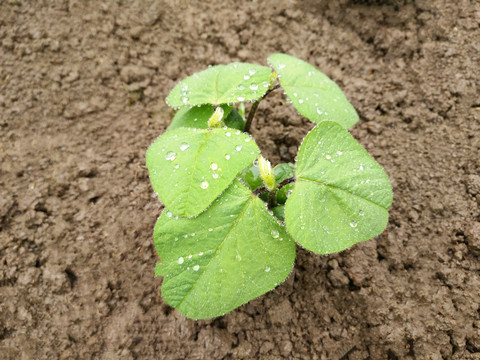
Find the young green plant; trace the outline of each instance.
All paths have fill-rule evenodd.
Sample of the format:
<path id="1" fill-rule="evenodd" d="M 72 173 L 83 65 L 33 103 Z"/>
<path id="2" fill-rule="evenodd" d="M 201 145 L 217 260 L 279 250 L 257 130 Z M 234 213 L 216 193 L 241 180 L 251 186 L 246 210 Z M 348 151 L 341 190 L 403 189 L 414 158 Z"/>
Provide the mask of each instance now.
<path id="1" fill-rule="evenodd" d="M 268 58 L 271 68 L 247 63 L 212 66 L 183 80 L 171 91 L 166 100 L 169 105 L 178 110 L 167 131 L 152 144 L 147 152 L 146 161 L 153 187 L 165 207 L 154 228 L 154 243 L 160 260 L 155 269 L 155 275 L 163 276 L 162 293 L 165 301 L 187 317 L 201 319 L 220 316 L 269 291 L 285 280 L 292 270 L 295 257 L 295 243 L 318 254 L 327 254 L 341 251 L 378 235 L 386 228 L 393 192 L 386 173 L 346 130 L 358 121 L 358 114 L 334 82 L 306 62 L 285 54 L 274 54 Z M 248 132 L 260 100 L 280 86 L 299 113 L 317 124 L 304 139 L 299 149 L 296 164 L 285 163 L 272 167 L 269 161 L 260 155 L 260 150 Z M 245 102 L 252 102 L 249 114 L 245 116 Z"/>

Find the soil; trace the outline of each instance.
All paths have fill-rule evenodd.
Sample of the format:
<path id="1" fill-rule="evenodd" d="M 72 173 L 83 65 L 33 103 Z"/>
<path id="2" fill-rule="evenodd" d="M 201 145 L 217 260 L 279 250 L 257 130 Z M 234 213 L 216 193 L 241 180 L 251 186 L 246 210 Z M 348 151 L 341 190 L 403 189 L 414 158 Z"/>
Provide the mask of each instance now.
<path id="1" fill-rule="evenodd" d="M 477 0 L 355 1 L 169 1 L 165 0 L 99 1 L 62 0 L 50 1 L 2 0 L 0 8 L 0 359 L 15 359 L 480 359 L 480 4 Z M 358 111 L 362 120 L 350 131 L 388 173 L 393 185 L 394 199 L 388 227 L 382 235 L 336 255 L 320 256 L 298 248 L 295 270 L 281 287 L 216 320 L 189 321 L 161 300 L 161 279 L 152 277 L 156 258 L 152 238 L 153 226 L 162 208 L 150 185 L 144 159 L 147 146 L 165 130 L 173 114 L 163 99 L 179 80 L 212 64 L 246 61 L 265 65 L 268 54 L 285 52 L 310 62 L 337 82 Z M 300 142 L 311 126 L 277 93 L 262 102 L 251 131 L 265 155 L 275 163 L 293 160 Z"/>

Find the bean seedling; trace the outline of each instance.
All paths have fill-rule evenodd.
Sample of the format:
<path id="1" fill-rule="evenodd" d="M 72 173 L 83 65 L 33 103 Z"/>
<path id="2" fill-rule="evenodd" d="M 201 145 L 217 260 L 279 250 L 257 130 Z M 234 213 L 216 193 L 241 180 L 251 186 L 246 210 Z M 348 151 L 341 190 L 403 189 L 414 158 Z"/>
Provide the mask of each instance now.
<path id="1" fill-rule="evenodd" d="M 166 99 L 168 105 L 178 110 L 166 132 L 151 145 L 146 154 L 146 161 L 152 185 L 165 207 L 155 226 L 154 242 L 160 261 L 155 268 L 155 276 L 163 276 L 162 295 L 167 303 L 189 318 L 202 319 L 220 316 L 269 291 L 285 280 L 292 270 L 295 257 L 295 243 L 318 254 L 328 254 L 341 251 L 378 235 L 385 229 L 392 200 L 391 185 L 384 170 L 346 130 L 358 122 L 358 115 L 337 85 L 329 78 L 304 61 L 285 54 L 274 54 L 268 58 L 271 68 L 247 63 L 234 63 L 214 66 L 188 77 L 175 86 Z M 269 161 L 260 155 L 259 149 L 249 132 L 255 112 L 261 99 L 280 87 L 300 114 L 318 124 L 310 131 L 301 144 L 295 164 L 285 163 L 272 167 Z M 245 104 L 251 102 L 249 114 L 245 117 Z"/>

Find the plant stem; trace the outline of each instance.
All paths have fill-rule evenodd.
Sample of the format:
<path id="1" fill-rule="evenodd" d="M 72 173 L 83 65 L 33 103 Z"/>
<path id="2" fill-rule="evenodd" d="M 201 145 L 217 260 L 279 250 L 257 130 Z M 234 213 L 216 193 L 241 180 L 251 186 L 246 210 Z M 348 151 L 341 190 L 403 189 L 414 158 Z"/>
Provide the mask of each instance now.
<path id="1" fill-rule="evenodd" d="M 276 188 L 269 192 L 268 206 L 270 210 L 271 209 L 277 205 L 276 197 L 277 197 L 278 188 L 276 186 Z"/>
<path id="2" fill-rule="evenodd" d="M 246 122 L 244 130 L 245 132 L 249 133 L 253 119 L 254 116 L 259 104 L 259 102 L 274 90 L 279 88 L 281 86 L 278 84 L 274 86 L 274 87 L 267 91 L 263 97 L 254 102 L 249 112 Z"/>
<path id="3" fill-rule="evenodd" d="M 244 131 L 248 133 L 250 132 L 250 128 L 253 120 L 254 115 L 258 107 L 260 100 L 260 99 L 256 101 L 255 101 L 252 106 L 249 112 L 248 117 L 246 122 Z"/>

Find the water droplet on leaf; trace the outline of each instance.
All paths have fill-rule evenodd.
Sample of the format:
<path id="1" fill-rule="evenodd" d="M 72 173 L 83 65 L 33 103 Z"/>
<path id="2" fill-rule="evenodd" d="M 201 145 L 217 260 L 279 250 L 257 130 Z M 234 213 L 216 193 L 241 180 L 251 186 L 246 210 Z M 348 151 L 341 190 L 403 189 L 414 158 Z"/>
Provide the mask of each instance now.
<path id="1" fill-rule="evenodd" d="M 165 157 L 166 160 L 171 161 L 175 160 L 176 157 L 176 153 L 174 152 L 168 152 Z"/>

